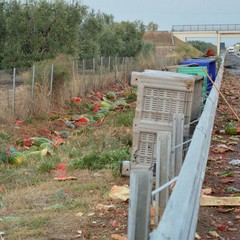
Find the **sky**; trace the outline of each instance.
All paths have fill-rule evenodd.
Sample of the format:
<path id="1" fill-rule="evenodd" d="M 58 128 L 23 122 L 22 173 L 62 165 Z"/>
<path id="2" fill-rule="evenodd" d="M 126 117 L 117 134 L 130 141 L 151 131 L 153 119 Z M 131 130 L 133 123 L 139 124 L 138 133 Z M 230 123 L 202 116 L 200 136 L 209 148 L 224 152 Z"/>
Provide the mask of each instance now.
<path id="1" fill-rule="evenodd" d="M 113 15 L 115 21 L 131 21 L 140 20 L 146 25 L 151 21 L 159 25 L 158 31 L 162 31 L 166 30 L 171 32 L 172 25 L 219 24 L 240 24 L 240 0 L 200 0 L 196 1 L 190 0 L 82 0 L 83 4 L 96 11 L 100 10 L 101 12 Z M 237 42 L 240 42 L 240 38 L 225 38 L 220 40 L 226 43 L 226 45 L 231 45 Z M 208 42 L 216 43 L 216 39 L 207 39 Z"/>

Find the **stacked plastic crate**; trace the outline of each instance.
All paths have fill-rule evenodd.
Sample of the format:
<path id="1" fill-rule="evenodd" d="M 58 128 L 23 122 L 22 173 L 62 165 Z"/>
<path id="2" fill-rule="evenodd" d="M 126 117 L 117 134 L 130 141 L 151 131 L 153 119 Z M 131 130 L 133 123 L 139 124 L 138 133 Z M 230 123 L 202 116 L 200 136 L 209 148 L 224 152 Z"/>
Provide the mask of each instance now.
<path id="1" fill-rule="evenodd" d="M 184 135 L 186 138 L 189 134 L 189 125 L 190 121 L 199 117 L 201 110 L 202 99 L 201 97 L 203 81 L 203 77 L 177 73 L 151 70 L 147 70 L 143 72 L 133 72 L 131 78 L 131 85 L 138 85 L 137 102 L 136 112 L 133 127 L 133 142 L 131 167 L 151 167 L 156 163 L 157 137 L 157 133 L 166 131 L 172 133 L 173 125 L 173 119 L 174 113 L 180 113 L 184 114 L 184 123 L 186 126 L 184 129 Z"/>

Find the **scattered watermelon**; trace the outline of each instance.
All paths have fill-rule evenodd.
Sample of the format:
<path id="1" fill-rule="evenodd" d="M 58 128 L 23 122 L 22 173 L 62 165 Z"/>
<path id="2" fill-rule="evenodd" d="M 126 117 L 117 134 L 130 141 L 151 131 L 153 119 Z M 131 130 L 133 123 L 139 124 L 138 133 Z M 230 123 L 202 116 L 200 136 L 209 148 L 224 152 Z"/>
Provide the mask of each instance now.
<path id="1" fill-rule="evenodd" d="M 97 92 L 97 98 L 101 99 L 102 98 L 104 94 L 100 92 Z"/>
<path id="2" fill-rule="evenodd" d="M 94 103 L 93 107 L 93 111 L 96 112 L 100 110 L 100 107 L 98 103 Z"/>
<path id="3" fill-rule="evenodd" d="M 93 117 L 95 121 L 97 121 L 104 118 L 105 116 L 103 113 L 99 112 L 97 112 Z"/>
<path id="4" fill-rule="evenodd" d="M 39 147 L 42 143 L 49 143 L 50 145 L 51 141 L 51 140 L 48 139 L 43 137 L 32 137 L 28 139 L 32 140 L 32 145 Z"/>
<path id="5" fill-rule="evenodd" d="M 225 127 L 225 133 L 227 134 L 234 135 L 238 134 L 237 128 L 230 122 L 231 123 L 228 123 Z"/>
<path id="6" fill-rule="evenodd" d="M 77 97 L 73 97 L 72 96 L 71 101 L 79 105 L 81 104 L 81 99 Z"/>
<path id="7" fill-rule="evenodd" d="M 115 100 L 116 99 L 116 95 L 113 91 L 109 91 L 106 95 L 106 96 L 108 99 Z"/>
<path id="8" fill-rule="evenodd" d="M 106 116 L 110 114 L 111 112 L 105 109 L 102 109 L 97 112 L 100 113 L 101 113 L 105 115 Z"/>
<path id="9" fill-rule="evenodd" d="M 14 151 L 16 152 L 11 153 L 10 158 L 10 163 L 18 165 L 22 164 L 26 159 L 25 155 L 18 151 Z"/>
<path id="10" fill-rule="evenodd" d="M 103 109 L 108 110 L 112 108 L 112 103 L 108 101 L 104 101 L 100 102 L 100 107 Z"/>
<path id="11" fill-rule="evenodd" d="M 76 123 L 77 121 L 76 126 L 80 127 L 81 126 L 86 126 L 88 124 L 89 120 L 88 118 L 82 117 L 80 118 L 76 121 Z"/>
<path id="12" fill-rule="evenodd" d="M 72 122 L 73 121 L 77 121 L 80 117 L 81 119 L 81 115 L 77 114 L 73 115 L 71 117 Z"/>

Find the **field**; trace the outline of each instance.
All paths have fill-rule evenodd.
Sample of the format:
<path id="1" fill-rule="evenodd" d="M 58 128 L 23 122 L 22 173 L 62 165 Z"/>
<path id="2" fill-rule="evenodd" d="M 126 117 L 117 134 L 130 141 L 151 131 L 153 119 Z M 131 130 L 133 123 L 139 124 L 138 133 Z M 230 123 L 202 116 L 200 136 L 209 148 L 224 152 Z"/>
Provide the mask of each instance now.
<path id="1" fill-rule="evenodd" d="M 130 159 L 130 152 L 132 136 L 132 120 L 134 116 L 136 95 L 131 88 L 114 85 L 110 87 L 116 94 L 117 100 L 122 99 L 127 100 L 127 104 L 111 111 L 103 118 L 93 123 L 72 128 L 67 125 L 66 121 L 77 123 L 72 120 L 73 116 L 86 114 L 91 115 L 96 114 L 87 107 L 96 102 L 100 102 L 99 93 L 94 93 L 82 101 L 80 105 L 73 103 L 64 116 L 55 115 L 45 119 L 29 119 L 23 122 L 18 121 L 13 124 L 1 125 L 0 135 L 1 139 L 0 172 L 0 232 L 4 231 L 6 239 L 22 239 L 26 240 L 35 239 L 112 239 L 111 235 L 126 236 L 127 230 L 127 221 L 128 201 L 115 202 L 108 195 L 113 185 L 122 186 L 129 183 L 129 178 L 119 177 L 120 161 Z M 33 137 L 42 137 L 55 143 L 53 149 L 49 149 L 48 155 L 39 155 L 39 149 L 33 149 L 38 153 L 28 154 L 31 150 L 27 144 L 27 140 Z M 12 148 L 26 155 L 22 163 L 11 159 Z M 99 203 L 106 207 L 101 208 Z"/>

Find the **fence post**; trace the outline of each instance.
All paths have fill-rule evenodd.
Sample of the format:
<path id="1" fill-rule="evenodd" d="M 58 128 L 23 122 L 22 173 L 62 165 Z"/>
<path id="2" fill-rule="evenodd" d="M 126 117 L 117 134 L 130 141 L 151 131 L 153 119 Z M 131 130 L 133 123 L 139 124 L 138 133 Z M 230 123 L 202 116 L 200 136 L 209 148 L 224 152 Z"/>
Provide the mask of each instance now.
<path id="1" fill-rule="evenodd" d="M 53 78 L 54 68 L 54 64 L 52 64 L 51 67 L 50 83 L 50 106 L 52 103 L 52 99 L 53 85 Z"/>
<path id="2" fill-rule="evenodd" d="M 180 113 L 175 113 L 173 116 L 173 134 L 172 149 L 171 168 L 171 178 L 179 175 L 180 170 L 182 166 L 183 160 L 183 145 L 184 121 L 184 114 Z"/>
<path id="3" fill-rule="evenodd" d="M 171 133 L 169 132 L 158 132 L 157 135 L 157 147 L 156 168 L 156 189 L 166 183 L 170 180 L 170 165 L 171 143 Z M 162 211 L 166 206 L 167 202 L 169 198 L 169 188 L 165 188 L 165 189 L 161 191 L 162 192 L 156 194 L 155 203 L 154 220 L 157 225 L 159 218 L 159 210 Z"/>
<path id="4" fill-rule="evenodd" d="M 144 240 L 148 239 L 149 234 L 150 214 L 151 199 L 152 183 L 152 170 L 144 168 L 140 169 L 132 169 L 130 176 L 130 196 L 129 207 L 128 230 L 128 240 Z"/>
<path id="5" fill-rule="evenodd" d="M 84 96 L 86 93 L 86 85 L 85 72 L 86 68 L 85 70 L 85 60 L 82 60 L 82 66 L 83 70 L 82 68 L 83 72 L 83 76 L 84 90 Z"/>
<path id="6" fill-rule="evenodd" d="M 76 72 L 75 67 L 76 63 L 75 65 L 75 60 L 73 60 L 72 65 L 72 75 L 73 73 L 72 82 L 72 86 L 70 92 L 71 92 L 71 96 L 74 96 L 75 95 L 74 90 L 76 86 L 75 84 L 76 80 L 76 73 L 75 75 Z"/>
<path id="7" fill-rule="evenodd" d="M 33 65 L 32 70 L 32 79 L 31 94 L 31 99 L 32 103 L 31 105 L 31 109 L 30 109 L 33 114 L 34 106 L 34 104 L 35 100 L 34 102 L 35 98 L 35 65 Z"/>
<path id="8" fill-rule="evenodd" d="M 96 79 L 95 75 L 96 73 L 96 69 L 95 58 L 93 58 L 93 89 L 95 92 L 96 88 Z"/>
<path id="9" fill-rule="evenodd" d="M 111 65 L 111 57 L 109 55 L 108 62 L 108 70 L 110 73 Z"/>
<path id="10" fill-rule="evenodd" d="M 100 57 L 100 76 L 101 88 L 103 88 L 103 57 Z"/>
<path id="11" fill-rule="evenodd" d="M 14 68 L 13 71 L 13 87 L 12 102 L 12 115 L 14 118 L 15 114 L 15 102 L 16 88 L 16 68 Z"/>
<path id="12" fill-rule="evenodd" d="M 35 84 L 35 65 L 33 65 L 32 72 L 32 92 L 31 93 L 32 97 L 32 101 L 34 102 L 35 94 L 34 88 Z"/>
<path id="13" fill-rule="evenodd" d="M 117 82 L 119 78 L 118 73 L 117 59 L 116 55 L 115 57 L 115 63 L 114 61 L 115 67 L 115 81 Z"/>

